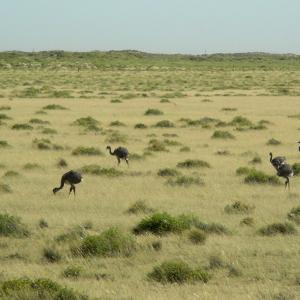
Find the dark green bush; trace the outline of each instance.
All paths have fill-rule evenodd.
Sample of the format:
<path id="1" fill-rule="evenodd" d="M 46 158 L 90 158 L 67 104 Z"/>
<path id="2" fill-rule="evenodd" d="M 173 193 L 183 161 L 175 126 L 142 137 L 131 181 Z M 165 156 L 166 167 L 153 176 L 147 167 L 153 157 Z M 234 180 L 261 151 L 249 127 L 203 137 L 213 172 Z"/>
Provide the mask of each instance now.
<path id="1" fill-rule="evenodd" d="M 158 122 L 153 126 L 161 128 L 171 128 L 175 127 L 174 123 L 170 122 L 172 121 L 167 120 L 163 120 Z"/>
<path id="2" fill-rule="evenodd" d="M 88 128 L 92 126 L 93 127 L 99 127 L 97 126 L 101 123 L 100 122 L 89 116 L 87 117 L 83 117 L 76 120 L 72 123 L 73 125 L 80 126 L 86 128 Z"/>
<path id="3" fill-rule="evenodd" d="M 178 176 L 173 179 L 174 178 L 170 178 L 167 180 L 167 184 L 174 186 L 179 185 L 177 186 L 182 186 L 187 187 L 194 184 L 197 185 L 204 185 L 204 183 L 202 179 L 198 177 L 187 176 L 181 175 L 183 176 Z"/>
<path id="4" fill-rule="evenodd" d="M 147 214 L 148 213 L 153 213 L 154 211 L 154 209 L 150 207 L 148 207 L 144 200 L 138 200 L 128 208 L 127 213 L 134 214 L 138 214 L 143 213 Z"/>
<path id="5" fill-rule="evenodd" d="M 166 151 L 166 152 L 168 151 L 164 142 L 154 139 L 153 139 L 149 141 L 149 145 L 146 149 L 149 151 L 157 152 Z"/>
<path id="6" fill-rule="evenodd" d="M 80 253 L 84 256 L 100 256 L 107 257 L 126 256 L 130 256 L 134 254 L 137 249 L 137 245 L 135 239 L 129 234 L 125 234 L 121 232 L 118 228 L 109 228 L 108 230 L 104 231 L 99 235 L 87 236 L 82 242 L 79 249 Z"/>
<path id="7" fill-rule="evenodd" d="M 161 213 L 157 212 L 148 217 L 144 218 L 140 222 L 132 231 L 136 234 L 142 234 L 146 232 L 150 232 L 151 233 L 160 235 L 169 233 L 174 232 L 172 233 L 177 233 L 190 228 L 191 224 L 191 220 L 187 218 L 187 217 L 183 215 L 176 217 L 174 217 L 165 212 Z"/>
<path id="8" fill-rule="evenodd" d="M 58 133 L 57 130 L 50 128 L 43 128 L 41 132 L 43 134 L 57 134 Z"/>
<path id="9" fill-rule="evenodd" d="M 55 238 L 55 241 L 60 242 L 70 242 L 83 239 L 84 238 L 87 236 L 87 233 L 84 227 L 80 226 L 75 226 L 75 227 L 66 232 L 59 235 Z"/>
<path id="10" fill-rule="evenodd" d="M 36 124 L 50 124 L 50 122 L 48 121 L 43 120 L 36 118 L 32 118 L 34 119 L 30 119 L 29 123 Z"/>
<path id="11" fill-rule="evenodd" d="M 182 162 L 179 162 L 177 165 L 177 167 L 182 168 L 210 168 L 210 164 L 202 160 L 196 160 L 198 159 L 191 160 L 193 159 L 188 159 Z"/>
<path id="12" fill-rule="evenodd" d="M 90 156 L 98 156 L 103 155 L 103 153 L 100 149 L 93 147 L 87 147 L 79 146 L 72 151 L 72 155 L 79 156 L 79 155 Z"/>
<path id="13" fill-rule="evenodd" d="M 18 299 L 39 300 L 43 299 L 48 300 L 88 300 L 88 297 L 63 286 L 49 279 L 44 278 L 40 278 L 33 280 L 26 278 L 18 278 L 20 279 L 8 280 L 5 281 L 0 284 L 0 298 L 4 300 L 13 299 L 17 300 Z"/>
<path id="14" fill-rule="evenodd" d="M 80 170 L 82 173 L 101 176 L 116 177 L 121 176 L 125 173 L 114 168 L 102 168 L 101 166 L 93 164 L 89 165 L 87 165 L 81 168 Z"/>
<path id="15" fill-rule="evenodd" d="M 0 193 L 12 193 L 12 189 L 11 188 L 8 184 L 0 183 Z"/>
<path id="16" fill-rule="evenodd" d="M 62 273 L 63 277 L 75 279 L 79 278 L 82 272 L 82 268 L 77 266 L 70 266 L 66 268 Z"/>
<path id="17" fill-rule="evenodd" d="M 247 214 L 253 212 L 253 211 L 255 208 L 255 206 L 254 205 L 250 205 L 243 203 L 239 201 L 237 201 L 230 205 L 226 205 L 224 209 L 225 212 L 230 214 L 241 213 L 245 213 Z"/>
<path id="18" fill-rule="evenodd" d="M 0 113 L 0 120 L 11 120 L 12 118 L 6 115 L 7 114 Z"/>
<path id="19" fill-rule="evenodd" d="M 254 125 L 253 124 L 253 123 L 245 117 L 241 116 L 237 116 L 232 119 L 232 120 L 229 124 L 229 125 L 234 126 L 245 127 Z"/>
<path id="20" fill-rule="evenodd" d="M 127 141 L 127 137 L 128 139 L 127 135 L 123 134 L 119 132 L 112 132 L 106 139 L 105 141 L 109 143 L 126 143 Z"/>
<path id="21" fill-rule="evenodd" d="M 296 176 L 300 174 L 300 163 L 294 163 L 292 166 L 294 174 L 294 176 Z"/>
<path id="22" fill-rule="evenodd" d="M 48 228 L 49 227 L 48 222 L 44 219 L 40 219 L 39 222 L 39 226 L 41 229 L 46 228 Z"/>
<path id="23" fill-rule="evenodd" d="M 179 151 L 182 152 L 190 152 L 191 151 L 190 147 L 186 146 L 182 147 L 181 147 Z"/>
<path id="24" fill-rule="evenodd" d="M 168 168 L 163 168 L 165 169 L 160 169 L 157 174 L 158 176 L 167 177 L 179 176 L 180 175 L 180 171 L 179 173 L 176 169 Z"/>
<path id="25" fill-rule="evenodd" d="M 127 126 L 125 124 L 117 120 L 118 121 L 115 121 L 111 122 L 109 126 L 116 127 L 121 126 L 122 127 Z"/>
<path id="26" fill-rule="evenodd" d="M 45 110 L 67 110 L 67 108 L 62 106 L 58 104 L 50 104 L 42 108 Z"/>
<path id="27" fill-rule="evenodd" d="M 138 123 L 136 124 L 135 124 L 134 128 L 137 129 L 146 129 L 147 127 L 148 126 L 143 123 Z"/>
<path id="28" fill-rule="evenodd" d="M 206 240 L 207 237 L 204 231 L 195 229 L 194 229 L 190 231 L 189 236 L 190 241 L 195 244 L 204 244 Z"/>
<path id="29" fill-rule="evenodd" d="M 7 141 L 1 140 L 0 141 L 0 148 L 9 148 L 10 146 Z"/>
<path id="30" fill-rule="evenodd" d="M 244 180 L 245 183 L 250 184 L 266 184 L 279 185 L 280 183 L 280 181 L 278 177 L 274 175 L 271 176 L 264 173 L 264 172 L 253 169 L 252 171 L 248 173 Z"/>
<path id="31" fill-rule="evenodd" d="M 51 247 L 47 247 L 43 249 L 43 256 L 47 261 L 51 263 L 55 263 L 61 261 L 62 257 L 60 253 L 56 248 Z"/>
<path id="32" fill-rule="evenodd" d="M 240 167 L 236 170 L 236 174 L 239 175 L 246 175 L 250 174 L 250 173 L 255 171 L 255 169 L 254 168 L 244 167 Z"/>
<path id="33" fill-rule="evenodd" d="M 251 217 L 247 217 L 245 218 L 240 221 L 240 225 L 253 226 L 254 224 L 254 219 Z"/>
<path id="34" fill-rule="evenodd" d="M 31 130 L 34 128 L 30 125 L 25 123 L 20 123 L 18 124 L 14 124 L 11 128 L 14 130 Z"/>
<path id="35" fill-rule="evenodd" d="M 22 223 L 20 218 L 11 215 L 5 214 L 0 214 L 0 236 L 10 236 L 20 238 L 24 237 L 28 237 L 30 234 L 29 229 L 28 231 L 27 226 Z"/>
<path id="36" fill-rule="evenodd" d="M 267 145 L 280 145 L 281 143 L 281 142 L 273 138 L 269 140 L 268 139 Z"/>
<path id="37" fill-rule="evenodd" d="M 212 136 L 212 138 L 227 139 L 232 139 L 236 138 L 230 133 L 231 132 L 218 130 L 214 132 Z"/>
<path id="38" fill-rule="evenodd" d="M 270 236 L 278 234 L 288 235 L 297 233 L 297 231 L 293 224 L 285 222 L 286 223 L 274 223 L 270 225 L 265 226 L 259 229 L 259 231 L 258 231 L 261 235 Z"/>
<path id="39" fill-rule="evenodd" d="M 148 116 L 149 115 L 163 115 L 163 112 L 158 109 L 149 109 L 145 111 L 144 115 Z"/>
<path id="40" fill-rule="evenodd" d="M 237 108 L 225 107 L 220 110 L 224 111 L 237 111 Z"/>
<path id="41" fill-rule="evenodd" d="M 8 170 L 10 171 L 4 172 L 6 173 L 2 176 L 7 177 L 17 177 L 21 175 L 17 172 L 12 170 Z"/>
<path id="42" fill-rule="evenodd" d="M 188 283 L 192 283 L 197 281 L 201 281 L 205 283 L 211 278 L 208 273 L 204 271 L 200 268 L 193 269 L 186 263 L 182 261 L 178 260 L 174 260 L 172 261 L 168 261 L 164 262 L 159 266 L 154 267 L 152 272 L 148 273 L 148 278 L 155 281 L 165 284 L 170 283 L 175 283 L 179 284 Z"/>
<path id="43" fill-rule="evenodd" d="M 26 163 L 23 167 L 23 169 L 27 170 L 42 169 L 42 168 L 39 164 L 35 163 Z"/>

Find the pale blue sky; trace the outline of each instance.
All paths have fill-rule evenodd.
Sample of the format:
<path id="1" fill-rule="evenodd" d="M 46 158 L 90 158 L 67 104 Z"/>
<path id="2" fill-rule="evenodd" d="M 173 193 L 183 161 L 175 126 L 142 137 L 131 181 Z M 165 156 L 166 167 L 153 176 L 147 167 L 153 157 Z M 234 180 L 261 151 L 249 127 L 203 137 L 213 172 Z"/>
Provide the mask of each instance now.
<path id="1" fill-rule="evenodd" d="M 17 50 L 32 51 L 57 49 L 77 51 L 133 49 L 150 52 L 161 53 L 181 53 L 200 54 L 204 53 L 261 51 L 277 53 L 295 53 L 300 54 L 300 0 L 1 0 L 0 7 L 0 51 L 9 50 Z"/>

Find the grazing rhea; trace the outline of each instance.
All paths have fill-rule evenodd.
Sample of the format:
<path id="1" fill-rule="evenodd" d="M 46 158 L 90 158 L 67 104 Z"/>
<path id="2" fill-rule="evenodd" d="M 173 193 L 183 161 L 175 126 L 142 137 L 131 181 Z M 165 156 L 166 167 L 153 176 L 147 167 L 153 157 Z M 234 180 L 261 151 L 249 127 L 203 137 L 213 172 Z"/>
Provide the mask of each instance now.
<path id="1" fill-rule="evenodd" d="M 298 149 L 300 153 L 300 141 L 296 142 L 299 144 Z"/>
<path id="2" fill-rule="evenodd" d="M 129 165 L 128 158 L 128 156 L 129 154 L 127 149 L 123 147 L 119 147 L 114 150 L 112 153 L 111 148 L 110 146 L 107 146 L 107 148 L 109 151 L 110 155 L 116 156 L 118 161 L 118 166 L 120 163 L 121 159 L 124 159 L 126 161 L 127 165 Z"/>
<path id="3" fill-rule="evenodd" d="M 286 179 L 285 184 L 285 189 L 288 185 L 289 190 L 290 188 L 289 177 L 292 177 L 294 175 L 292 167 L 288 164 L 282 164 L 277 170 L 277 175 Z"/>
<path id="4" fill-rule="evenodd" d="M 282 156 L 278 156 L 273 158 L 273 156 L 271 152 L 269 153 L 270 157 L 270 161 L 273 166 L 277 171 L 278 169 L 278 168 L 286 163 L 286 158 Z"/>
<path id="5" fill-rule="evenodd" d="M 73 191 L 75 197 L 75 184 L 77 184 L 81 182 L 82 181 L 82 177 L 81 174 L 72 170 L 63 175 L 61 179 L 61 183 L 59 187 L 54 188 L 53 191 L 54 194 L 60 190 L 64 187 L 64 184 L 68 184 L 71 186 L 69 192 L 69 196 L 72 191 Z"/>

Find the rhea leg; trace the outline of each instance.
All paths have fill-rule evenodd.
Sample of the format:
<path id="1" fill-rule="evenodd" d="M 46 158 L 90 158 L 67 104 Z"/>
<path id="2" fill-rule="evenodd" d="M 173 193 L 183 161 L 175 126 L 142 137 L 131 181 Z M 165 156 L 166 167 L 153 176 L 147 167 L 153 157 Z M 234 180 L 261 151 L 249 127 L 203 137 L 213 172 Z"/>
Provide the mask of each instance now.
<path id="1" fill-rule="evenodd" d="M 120 163 L 120 159 L 121 158 L 117 157 L 118 162 L 118 166 Z"/>
<path id="2" fill-rule="evenodd" d="M 286 177 L 285 188 L 288 186 L 289 191 L 290 190 L 290 186 L 289 179 L 290 178 Z"/>
<path id="3" fill-rule="evenodd" d="M 125 160 L 128 166 L 129 166 L 129 163 L 128 158 L 125 158 Z"/>
<path id="4" fill-rule="evenodd" d="M 72 191 L 73 191 L 75 197 L 75 186 L 73 185 L 71 185 L 69 192 L 69 197 Z"/>

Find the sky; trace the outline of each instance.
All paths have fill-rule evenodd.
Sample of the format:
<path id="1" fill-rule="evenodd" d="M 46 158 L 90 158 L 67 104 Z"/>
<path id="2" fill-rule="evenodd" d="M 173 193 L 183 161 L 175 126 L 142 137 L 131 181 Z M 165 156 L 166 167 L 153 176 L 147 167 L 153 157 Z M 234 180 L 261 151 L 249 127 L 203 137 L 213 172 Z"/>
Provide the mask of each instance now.
<path id="1" fill-rule="evenodd" d="M 78 51 L 107 50 L 124 50 L 129 49 L 157 53 L 181 53 L 190 54 L 252 52 L 291 53 L 300 54 L 300 0 L 0 0 L 0 51 L 14 50 L 29 51 L 52 50 Z"/>

